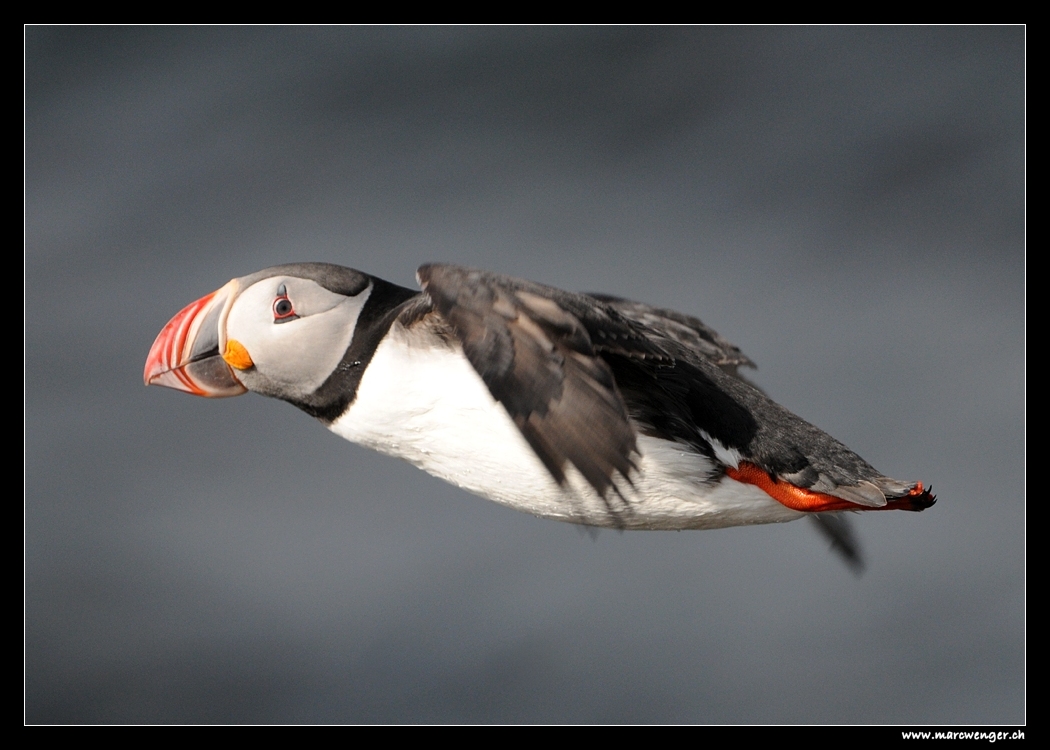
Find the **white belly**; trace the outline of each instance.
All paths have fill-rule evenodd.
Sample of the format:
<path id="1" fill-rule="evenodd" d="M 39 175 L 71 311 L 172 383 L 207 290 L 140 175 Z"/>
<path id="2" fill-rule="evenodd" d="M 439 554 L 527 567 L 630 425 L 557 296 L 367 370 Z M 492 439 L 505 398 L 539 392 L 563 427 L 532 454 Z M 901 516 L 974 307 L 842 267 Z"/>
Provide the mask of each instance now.
<path id="1" fill-rule="evenodd" d="M 569 466 L 567 486 L 558 486 L 501 405 L 493 399 L 484 382 L 459 350 L 412 347 L 413 334 L 395 326 L 377 349 L 360 382 L 356 399 L 347 412 L 330 426 L 334 432 L 348 440 L 406 460 L 429 473 L 473 493 L 534 515 L 582 524 L 643 529 L 711 528 L 793 520 L 804 515 L 790 510 L 755 487 L 725 478 L 715 484 L 706 481 L 713 467 L 707 458 L 676 442 L 639 435 L 638 471 L 631 476 L 633 487 L 620 478 L 620 495 L 603 499 Z"/>

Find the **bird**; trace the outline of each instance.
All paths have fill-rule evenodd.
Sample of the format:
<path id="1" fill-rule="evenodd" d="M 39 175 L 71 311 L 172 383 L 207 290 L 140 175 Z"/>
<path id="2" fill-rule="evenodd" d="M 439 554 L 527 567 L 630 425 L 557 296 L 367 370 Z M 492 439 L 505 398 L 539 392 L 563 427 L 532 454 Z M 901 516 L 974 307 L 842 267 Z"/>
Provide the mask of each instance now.
<path id="1" fill-rule="evenodd" d="M 406 288 L 354 269 L 327 263 L 297 263 L 271 267 L 234 280 L 185 307 L 164 326 L 148 352 L 143 381 L 206 397 L 231 397 L 250 391 L 289 402 L 345 439 L 400 458 L 466 491 L 537 516 L 598 528 L 668 530 L 703 529 L 782 522 L 811 516 L 851 566 L 862 565 L 856 541 L 842 511 L 925 510 L 937 501 L 930 488 L 883 475 L 845 445 L 773 401 L 738 371 L 755 365 L 741 350 L 693 316 L 608 295 L 570 292 L 489 271 L 444 264 L 425 264 L 416 271 L 420 290 Z"/>

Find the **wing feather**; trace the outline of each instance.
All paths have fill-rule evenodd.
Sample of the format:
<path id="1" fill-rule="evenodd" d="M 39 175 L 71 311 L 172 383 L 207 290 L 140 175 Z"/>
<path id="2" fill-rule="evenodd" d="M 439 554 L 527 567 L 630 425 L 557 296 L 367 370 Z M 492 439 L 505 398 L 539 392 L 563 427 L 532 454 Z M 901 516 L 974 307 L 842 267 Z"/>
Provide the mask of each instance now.
<path id="1" fill-rule="evenodd" d="M 444 265 L 424 265 L 417 271 L 420 284 L 462 345 L 464 353 L 493 395 L 505 408 L 539 458 L 559 483 L 566 482 L 566 466 L 571 464 L 603 498 L 609 496 L 616 473 L 628 479 L 637 453 L 636 435 L 609 365 L 596 352 L 590 334 L 580 317 L 609 318 L 600 301 L 493 273 Z M 609 333 L 622 338 L 627 346 L 638 336 L 628 325 L 609 319 Z M 647 348 L 643 339 L 632 346 Z"/>

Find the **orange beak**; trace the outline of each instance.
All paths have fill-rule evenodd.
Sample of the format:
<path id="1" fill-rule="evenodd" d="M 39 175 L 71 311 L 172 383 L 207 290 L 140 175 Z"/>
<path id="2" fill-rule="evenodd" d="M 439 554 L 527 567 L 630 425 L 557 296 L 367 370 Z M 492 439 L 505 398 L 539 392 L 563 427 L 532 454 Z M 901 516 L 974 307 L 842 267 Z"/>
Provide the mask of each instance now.
<path id="1" fill-rule="evenodd" d="M 236 377 L 233 370 L 223 358 L 225 318 L 237 288 L 237 281 L 232 281 L 221 289 L 193 302 L 178 313 L 164 326 L 151 347 L 144 370 L 145 385 L 160 385 L 200 396 L 216 398 L 238 396 L 247 390 Z"/>

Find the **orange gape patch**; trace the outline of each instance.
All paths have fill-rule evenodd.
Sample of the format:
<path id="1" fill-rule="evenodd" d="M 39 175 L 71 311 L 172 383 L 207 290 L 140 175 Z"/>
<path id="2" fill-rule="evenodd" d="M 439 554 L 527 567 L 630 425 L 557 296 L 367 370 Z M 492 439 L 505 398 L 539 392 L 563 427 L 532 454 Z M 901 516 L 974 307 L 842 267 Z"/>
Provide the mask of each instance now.
<path id="1" fill-rule="evenodd" d="M 803 489 L 781 479 L 776 479 L 756 465 L 741 461 L 738 468 L 726 467 L 726 475 L 737 481 L 757 486 L 771 497 L 787 507 L 800 512 L 815 512 L 849 510 L 921 510 L 935 503 L 935 497 L 924 489 L 920 481 L 906 496 L 889 501 L 885 506 L 877 507 L 865 506 L 826 494 Z"/>
<path id="2" fill-rule="evenodd" d="M 225 350 L 221 356 L 228 364 L 237 369 L 244 370 L 251 368 L 254 364 L 249 354 L 244 346 L 234 339 L 228 339 Z"/>

